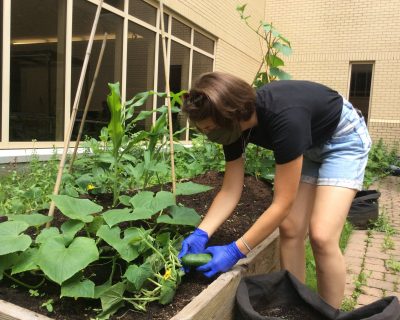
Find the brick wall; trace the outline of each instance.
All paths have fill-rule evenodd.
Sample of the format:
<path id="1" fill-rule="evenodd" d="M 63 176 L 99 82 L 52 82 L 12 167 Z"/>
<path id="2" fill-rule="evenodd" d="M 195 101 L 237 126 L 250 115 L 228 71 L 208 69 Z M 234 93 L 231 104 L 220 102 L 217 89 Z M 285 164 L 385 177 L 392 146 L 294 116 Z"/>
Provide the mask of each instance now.
<path id="1" fill-rule="evenodd" d="M 368 126 L 373 140 L 376 141 L 381 138 L 389 145 L 394 145 L 400 135 L 400 21 L 400 1 L 396 0 L 383 1 L 363 0 L 342 1 L 324 0 L 266 0 L 265 19 L 273 23 L 280 32 L 292 42 L 293 55 L 285 60 L 287 65 L 285 70 L 292 74 L 294 79 L 304 79 L 324 83 L 348 97 L 350 62 L 373 62 L 374 66 Z"/>

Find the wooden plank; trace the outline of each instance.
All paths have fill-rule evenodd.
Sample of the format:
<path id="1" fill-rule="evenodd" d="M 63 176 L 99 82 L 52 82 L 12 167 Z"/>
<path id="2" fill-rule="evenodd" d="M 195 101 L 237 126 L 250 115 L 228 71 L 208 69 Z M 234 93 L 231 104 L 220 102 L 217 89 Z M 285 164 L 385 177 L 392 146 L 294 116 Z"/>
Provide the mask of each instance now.
<path id="1" fill-rule="evenodd" d="M 251 252 L 246 259 L 242 259 L 232 270 L 221 275 L 187 305 L 176 315 L 170 320 L 207 320 L 211 319 L 226 320 L 232 320 L 234 315 L 234 310 L 236 291 L 242 277 L 247 275 L 265 273 L 275 271 L 279 269 L 279 235 L 276 230 L 271 236 L 266 239 Z"/>
<path id="2" fill-rule="evenodd" d="M 47 317 L 31 311 L 18 306 L 8 302 L 1 300 L 0 301 L 0 320 L 53 320 Z"/>
<path id="3" fill-rule="evenodd" d="M 176 315 L 170 320 L 210 320 L 214 319 L 223 320 L 228 320 L 232 319 L 236 290 L 241 278 L 241 274 L 244 270 L 240 267 L 235 267 L 232 271 L 221 274 L 210 286 L 203 290 L 201 294 L 197 296 L 185 307 Z"/>

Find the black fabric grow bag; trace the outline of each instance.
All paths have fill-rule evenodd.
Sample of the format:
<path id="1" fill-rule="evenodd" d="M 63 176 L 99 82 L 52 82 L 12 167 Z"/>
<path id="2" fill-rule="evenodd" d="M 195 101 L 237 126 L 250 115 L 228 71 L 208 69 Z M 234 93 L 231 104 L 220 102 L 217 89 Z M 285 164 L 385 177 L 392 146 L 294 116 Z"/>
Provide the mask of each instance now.
<path id="1" fill-rule="evenodd" d="M 326 303 L 314 292 L 295 278 L 294 276 L 287 271 L 281 271 L 268 274 L 244 277 L 239 284 L 236 295 L 236 301 L 235 320 L 266 320 L 289 319 L 273 316 L 275 310 L 280 309 L 285 312 L 292 313 L 297 313 L 300 317 L 297 319 L 310 320 L 323 320 L 334 319 L 340 312 Z"/>
<path id="2" fill-rule="evenodd" d="M 368 228 L 372 223 L 376 221 L 379 215 L 379 204 L 378 200 L 381 194 L 376 190 L 366 190 L 358 192 L 352 202 L 352 204 L 347 218 L 352 224 L 356 229 L 360 229 L 364 230 Z"/>
<path id="3" fill-rule="evenodd" d="M 350 312 L 343 312 L 334 320 L 400 320 L 400 304 L 398 298 L 393 296 L 390 296 L 374 302 L 354 310 Z"/>
<path id="4" fill-rule="evenodd" d="M 287 271 L 274 272 L 274 273 L 244 277 L 239 284 L 236 294 L 235 316 L 234 320 L 287 320 L 291 319 L 314 320 L 400 320 L 400 304 L 398 299 L 393 296 L 384 298 L 349 312 L 345 312 L 335 309 L 325 302 L 319 295 L 303 284 Z M 280 315 L 273 314 L 277 309 Z"/>

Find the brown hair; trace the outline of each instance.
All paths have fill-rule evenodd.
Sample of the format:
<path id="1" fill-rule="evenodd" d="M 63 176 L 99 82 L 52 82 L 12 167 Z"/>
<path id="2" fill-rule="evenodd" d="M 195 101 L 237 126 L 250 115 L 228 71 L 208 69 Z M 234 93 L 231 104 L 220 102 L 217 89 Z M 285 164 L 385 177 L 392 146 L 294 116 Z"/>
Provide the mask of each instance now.
<path id="1" fill-rule="evenodd" d="M 210 118 L 212 119 L 214 123 L 221 127 L 230 127 L 234 122 L 244 120 L 249 120 L 255 109 L 255 102 L 256 98 L 255 91 L 248 83 L 241 79 L 230 74 L 219 72 L 203 73 L 196 81 L 184 99 L 183 110 L 188 116 L 190 120 L 195 122 Z"/>

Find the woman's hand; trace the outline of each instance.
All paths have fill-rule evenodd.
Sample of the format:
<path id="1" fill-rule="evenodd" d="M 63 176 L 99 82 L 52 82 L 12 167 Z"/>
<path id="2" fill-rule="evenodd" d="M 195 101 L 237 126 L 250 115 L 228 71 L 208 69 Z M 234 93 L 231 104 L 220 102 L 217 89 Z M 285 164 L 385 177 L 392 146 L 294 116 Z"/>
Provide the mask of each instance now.
<path id="1" fill-rule="evenodd" d="M 203 230 L 198 228 L 196 228 L 194 232 L 186 238 L 184 239 L 182 243 L 182 247 L 180 253 L 178 254 L 178 258 L 180 259 L 187 254 L 191 253 L 192 254 L 203 253 L 205 249 L 205 247 L 209 239 L 208 233 Z M 186 272 L 190 271 L 185 269 L 185 273 Z"/>
<path id="2" fill-rule="evenodd" d="M 246 257 L 239 249 L 236 244 L 236 241 L 229 244 L 222 246 L 214 246 L 208 247 L 205 251 L 205 253 L 209 253 L 213 256 L 211 261 L 204 265 L 197 268 L 196 270 L 202 272 L 207 277 L 211 277 L 220 272 L 225 272 L 232 268 L 239 260 Z"/>

